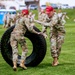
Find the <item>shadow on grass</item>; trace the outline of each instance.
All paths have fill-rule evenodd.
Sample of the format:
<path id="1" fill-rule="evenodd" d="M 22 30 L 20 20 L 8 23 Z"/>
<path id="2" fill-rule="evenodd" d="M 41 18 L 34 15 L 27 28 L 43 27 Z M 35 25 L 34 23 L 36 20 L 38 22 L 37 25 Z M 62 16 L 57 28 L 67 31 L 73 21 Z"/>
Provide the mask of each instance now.
<path id="1" fill-rule="evenodd" d="M 59 66 L 66 66 L 71 65 L 75 65 L 75 63 L 61 63 L 63 64 L 59 64 Z"/>
<path id="2" fill-rule="evenodd" d="M 33 69 L 33 72 L 35 68 L 36 70 L 45 69 L 50 69 L 51 68 L 52 70 L 53 67 L 51 63 L 42 63 L 37 66 L 33 67 L 28 67 L 28 69 L 26 70 L 21 69 L 23 68 L 18 67 L 18 71 L 26 71 L 26 72 L 31 70 L 32 71 Z M 61 63 L 57 66 L 54 67 L 57 68 L 62 67 L 69 66 L 67 67 L 75 65 L 75 63 Z M 12 67 L 6 64 L 1 64 L 0 68 L 4 70 L 5 70 L 9 71 L 7 70 L 11 69 L 9 70 L 13 70 Z M 6 67 L 10 68 L 9 69 L 6 69 L 8 68 Z"/>
<path id="3" fill-rule="evenodd" d="M 43 63 L 37 66 L 37 67 L 41 68 L 46 67 L 50 67 L 48 66 L 53 67 L 51 63 Z M 61 63 L 57 65 L 62 67 L 65 66 L 69 66 L 73 65 L 71 66 L 75 65 L 75 63 Z"/>

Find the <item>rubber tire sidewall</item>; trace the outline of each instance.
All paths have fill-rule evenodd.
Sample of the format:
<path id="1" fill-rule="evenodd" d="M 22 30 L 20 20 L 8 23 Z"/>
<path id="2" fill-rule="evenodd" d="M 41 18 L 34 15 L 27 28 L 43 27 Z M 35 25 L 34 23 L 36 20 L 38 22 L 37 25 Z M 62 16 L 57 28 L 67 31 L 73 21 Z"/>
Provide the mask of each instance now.
<path id="1" fill-rule="evenodd" d="M 41 35 L 36 35 L 38 34 L 30 33 L 27 29 L 26 35 L 25 33 L 25 37 L 26 37 L 31 41 L 33 45 L 33 49 L 31 55 L 26 58 L 26 62 L 25 65 L 28 66 L 36 66 L 41 63 L 41 62 L 44 58 L 46 53 L 46 47 L 47 49 L 46 45 L 46 41 L 45 38 Z M 1 53 L 5 61 L 11 66 L 13 66 L 12 59 L 12 51 L 9 40 L 10 40 L 10 35 L 15 26 L 11 26 L 13 27 L 8 28 L 3 35 L 1 39 Z M 21 56 L 19 54 L 18 59 L 17 65 L 18 64 L 19 66 L 20 62 Z M 41 31 L 35 27 L 34 28 L 35 30 L 39 32 Z"/>

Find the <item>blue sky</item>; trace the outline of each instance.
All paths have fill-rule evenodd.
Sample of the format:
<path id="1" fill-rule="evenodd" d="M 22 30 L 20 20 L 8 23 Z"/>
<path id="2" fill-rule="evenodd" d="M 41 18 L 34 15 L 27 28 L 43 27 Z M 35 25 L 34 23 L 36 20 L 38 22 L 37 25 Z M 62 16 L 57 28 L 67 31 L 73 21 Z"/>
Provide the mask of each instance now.
<path id="1" fill-rule="evenodd" d="M 71 6 L 75 6 L 75 0 L 40 0 L 40 4 L 45 4 L 45 2 L 57 3 L 68 4 Z"/>

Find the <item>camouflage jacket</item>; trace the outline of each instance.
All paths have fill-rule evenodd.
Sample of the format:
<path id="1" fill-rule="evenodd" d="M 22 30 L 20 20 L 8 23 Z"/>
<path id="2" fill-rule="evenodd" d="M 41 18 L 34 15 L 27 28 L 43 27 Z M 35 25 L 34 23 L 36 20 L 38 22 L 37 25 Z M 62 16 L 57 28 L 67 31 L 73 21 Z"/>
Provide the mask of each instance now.
<path id="1" fill-rule="evenodd" d="M 45 21 L 47 22 L 41 22 L 37 20 L 34 21 L 36 22 L 47 27 L 48 27 L 52 28 L 50 30 L 53 32 L 55 32 L 59 31 L 63 33 L 65 33 L 65 31 L 64 27 L 61 22 L 58 21 L 60 21 L 58 16 L 57 13 L 54 13 L 53 17 L 49 19 L 51 20 L 49 22 Z"/>
<path id="2" fill-rule="evenodd" d="M 50 21 L 50 20 L 46 14 L 44 13 L 39 13 L 38 18 L 39 21 L 44 22 Z"/>
<path id="3" fill-rule="evenodd" d="M 24 17 L 20 17 L 16 20 L 16 24 L 14 29 L 12 33 L 21 34 L 21 35 L 26 33 L 27 29 L 31 32 L 34 33 L 39 33 L 37 32 L 33 29 L 33 20 L 32 22 L 31 18 L 29 18 L 25 16 Z"/>

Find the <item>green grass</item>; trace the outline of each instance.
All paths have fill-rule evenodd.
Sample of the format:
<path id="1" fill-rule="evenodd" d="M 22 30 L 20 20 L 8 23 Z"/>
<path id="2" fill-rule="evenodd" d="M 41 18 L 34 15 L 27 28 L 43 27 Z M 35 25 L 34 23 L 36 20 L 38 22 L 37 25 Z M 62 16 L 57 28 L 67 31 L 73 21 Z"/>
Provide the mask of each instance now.
<path id="1" fill-rule="evenodd" d="M 65 26 L 66 30 L 65 40 L 63 45 L 62 48 L 59 60 L 60 64 L 56 67 L 52 67 L 51 62 L 52 64 L 52 58 L 50 52 L 50 44 L 49 39 L 50 38 L 46 39 L 47 43 L 47 51 L 46 55 L 44 59 L 38 66 L 34 67 L 28 67 L 28 69 L 26 70 L 21 70 L 19 67 L 18 70 L 19 71 L 15 72 L 11 69 L 13 68 L 9 66 L 4 60 L 1 54 L 0 55 L 0 75 L 75 75 L 75 57 L 74 59 L 75 55 L 75 24 L 73 21 L 72 23 L 72 18 L 70 23 L 69 21 L 68 23 L 68 20 Z M 30 50 L 32 47 L 31 43 L 28 42 L 30 42 L 27 38 L 26 42 L 27 41 L 29 52 L 28 50 L 29 55 L 31 53 Z M 6 29 L 4 29 L 3 30 L 2 25 L 0 25 L 0 38 L 1 38 L 3 34 Z M 69 13 L 69 17 L 70 15 L 73 19 L 73 17 L 74 16 Z M 72 10 L 68 10 L 68 12 L 72 12 L 74 11 Z M 41 26 L 37 27 L 41 29 Z M 49 29 L 48 27 L 48 31 L 49 33 Z M 36 26 L 38 26 L 37 24 Z"/>

